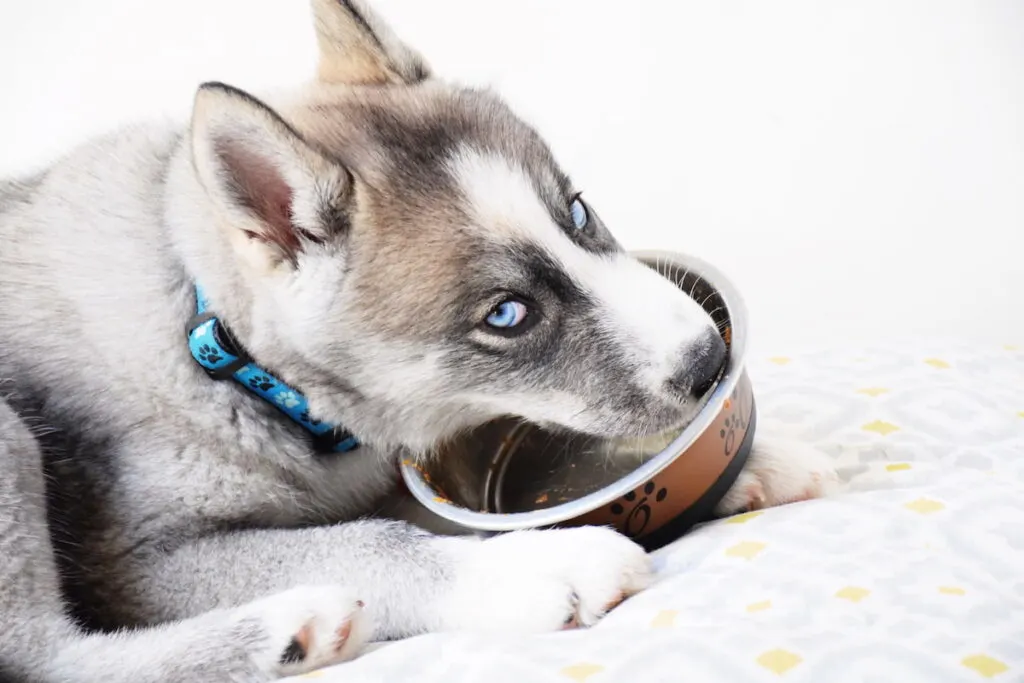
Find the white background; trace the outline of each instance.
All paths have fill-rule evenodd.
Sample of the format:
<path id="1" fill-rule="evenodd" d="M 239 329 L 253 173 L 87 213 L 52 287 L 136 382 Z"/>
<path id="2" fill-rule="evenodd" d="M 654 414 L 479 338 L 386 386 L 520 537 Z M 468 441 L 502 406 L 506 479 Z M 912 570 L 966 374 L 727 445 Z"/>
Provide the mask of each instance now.
<path id="1" fill-rule="evenodd" d="M 626 246 L 681 249 L 706 258 L 735 277 L 752 312 L 755 345 L 766 352 L 800 346 L 907 339 L 926 348 L 943 337 L 997 345 L 1024 342 L 1024 2 L 1016 0 L 701 1 L 495 0 L 378 0 L 378 8 L 445 78 L 494 86 L 548 137 L 560 159 Z M 186 117 L 196 83 L 215 78 L 256 92 L 309 78 L 314 61 L 313 39 L 305 0 L 182 0 L 157 3 L 132 0 L 49 1 L 0 4 L 0 174 L 40 165 L 73 142 L 125 120 L 163 114 Z"/>

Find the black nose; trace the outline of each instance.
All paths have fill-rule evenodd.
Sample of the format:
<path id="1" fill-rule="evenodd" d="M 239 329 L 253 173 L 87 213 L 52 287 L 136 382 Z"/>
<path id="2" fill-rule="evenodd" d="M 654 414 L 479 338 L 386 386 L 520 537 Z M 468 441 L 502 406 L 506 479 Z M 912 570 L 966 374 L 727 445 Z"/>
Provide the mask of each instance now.
<path id="1" fill-rule="evenodd" d="M 681 366 L 670 381 L 672 388 L 678 393 L 701 397 L 713 387 L 721 372 L 727 357 L 727 348 L 720 335 L 714 330 L 707 330 L 685 355 Z"/>

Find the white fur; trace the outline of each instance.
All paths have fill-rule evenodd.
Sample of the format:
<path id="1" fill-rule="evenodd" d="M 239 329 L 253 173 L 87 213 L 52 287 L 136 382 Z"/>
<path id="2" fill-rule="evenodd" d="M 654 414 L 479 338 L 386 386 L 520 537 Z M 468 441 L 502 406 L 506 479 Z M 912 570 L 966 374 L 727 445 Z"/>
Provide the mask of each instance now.
<path id="1" fill-rule="evenodd" d="M 455 630 L 467 629 L 513 633 L 547 632 L 572 624 L 588 626 L 596 622 L 612 607 L 624 598 L 647 587 L 653 580 L 651 559 L 640 547 L 610 529 L 598 527 L 583 527 L 554 531 L 520 531 L 485 540 L 470 553 L 465 546 L 452 546 L 463 556 L 458 565 L 458 578 L 450 596 L 442 607 L 443 627 Z"/>

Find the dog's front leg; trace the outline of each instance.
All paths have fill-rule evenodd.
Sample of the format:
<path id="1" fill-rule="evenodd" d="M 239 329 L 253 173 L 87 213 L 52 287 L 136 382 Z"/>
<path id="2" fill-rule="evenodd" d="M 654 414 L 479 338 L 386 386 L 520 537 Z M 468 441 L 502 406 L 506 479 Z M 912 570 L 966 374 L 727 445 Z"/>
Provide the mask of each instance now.
<path id="1" fill-rule="evenodd" d="M 147 558 L 138 591 L 146 596 L 154 619 L 183 618 L 213 607 L 235 605 L 300 584 L 343 584 L 362 600 L 376 639 L 388 639 L 432 631 L 457 630 L 512 632 L 540 632 L 593 623 L 619 601 L 647 586 L 651 579 L 650 560 L 641 548 L 610 529 L 590 527 L 560 530 L 518 532 L 487 539 L 435 536 L 402 522 L 371 520 L 317 528 L 251 530 L 212 536 L 191 542 L 166 555 Z"/>

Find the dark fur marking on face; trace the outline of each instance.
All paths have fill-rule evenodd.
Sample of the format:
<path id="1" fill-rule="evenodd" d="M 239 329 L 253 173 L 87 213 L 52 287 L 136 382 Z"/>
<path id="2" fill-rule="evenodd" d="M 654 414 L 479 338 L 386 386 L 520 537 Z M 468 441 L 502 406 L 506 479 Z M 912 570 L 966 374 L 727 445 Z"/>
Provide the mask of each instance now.
<path id="1" fill-rule="evenodd" d="M 509 252 L 534 285 L 547 288 L 565 307 L 578 307 L 586 304 L 592 306 L 589 295 L 563 270 L 557 261 L 540 246 L 530 242 L 522 241 L 508 246 Z"/>
<path id="2" fill-rule="evenodd" d="M 594 307 L 595 303 L 542 247 L 525 241 L 495 244 L 480 239 L 475 251 L 478 255 L 470 265 L 459 297 L 464 316 L 480 310 L 481 298 L 493 292 L 506 292 L 510 298 L 521 299 L 534 319 L 530 327 L 521 335 L 497 341 L 493 344 L 477 343 L 479 350 L 489 356 L 500 355 L 513 357 L 543 366 L 554 356 L 563 320 L 572 316 L 578 316 Z M 448 341 L 458 344 L 467 336 L 463 327 L 456 325 Z M 472 318 L 467 321 L 470 328 L 483 322 Z"/>
<path id="3" fill-rule="evenodd" d="M 453 327 L 446 343 L 449 353 L 444 362 L 449 371 L 458 373 L 459 382 L 483 390 L 504 386 L 516 387 L 517 391 L 531 391 L 540 396 L 553 391 L 567 391 L 592 401 L 591 409 L 642 421 L 654 414 L 648 390 L 636 384 L 639 368 L 624 345 L 605 324 L 599 301 L 570 276 L 553 256 L 545 252 L 543 245 L 523 241 L 511 243 L 492 243 L 481 237 L 476 241 L 474 250 L 477 255 L 468 267 L 457 296 L 460 309 L 468 313 L 485 292 L 504 289 L 529 299 L 542 317 L 541 322 L 520 337 L 487 342 L 465 333 L 461 327 Z"/>
<path id="4" fill-rule="evenodd" d="M 437 189 L 443 166 L 453 149 L 467 134 L 466 130 L 448 117 L 433 119 L 403 120 L 393 111 L 376 108 L 368 112 L 369 124 L 378 143 L 388 151 L 391 158 L 391 171 L 396 181 L 411 190 L 429 195 Z"/>

